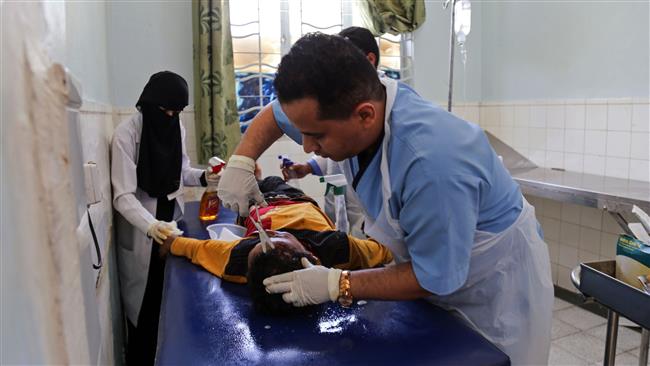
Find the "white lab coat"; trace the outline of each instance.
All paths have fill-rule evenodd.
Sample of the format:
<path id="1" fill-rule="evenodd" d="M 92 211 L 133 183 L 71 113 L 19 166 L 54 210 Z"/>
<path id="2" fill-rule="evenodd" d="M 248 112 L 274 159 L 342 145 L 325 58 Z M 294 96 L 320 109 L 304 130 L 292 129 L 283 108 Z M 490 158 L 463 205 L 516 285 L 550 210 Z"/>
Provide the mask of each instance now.
<path id="1" fill-rule="evenodd" d="M 152 197 L 137 187 L 137 166 L 143 121 L 142 114 L 138 112 L 120 123 L 115 130 L 112 141 L 112 161 L 111 178 L 113 189 L 113 206 L 117 211 L 115 220 L 117 229 L 117 251 L 121 291 L 127 317 L 136 326 L 146 286 L 150 260 L 152 240 L 146 234 L 149 227 L 155 220 L 157 199 Z M 184 203 L 183 196 L 183 186 L 199 186 L 203 170 L 190 167 L 190 162 L 186 152 L 185 143 L 185 130 L 181 121 L 182 164 L 181 169 L 182 180 L 178 190 L 168 195 L 169 200 L 176 199 L 177 204 L 174 213 L 174 220 L 179 219 L 182 215 Z"/>

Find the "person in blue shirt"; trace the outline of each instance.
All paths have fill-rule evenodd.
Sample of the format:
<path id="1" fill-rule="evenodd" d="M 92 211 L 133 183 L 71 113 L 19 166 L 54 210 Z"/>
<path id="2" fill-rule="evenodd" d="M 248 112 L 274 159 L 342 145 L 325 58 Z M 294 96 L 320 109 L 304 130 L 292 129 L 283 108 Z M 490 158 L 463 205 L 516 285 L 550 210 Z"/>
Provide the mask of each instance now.
<path id="1" fill-rule="evenodd" d="M 510 356 L 512 364 L 546 364 L 548 359 L 553 296 L 548 249 L 541 237 L 533 207 L 526 202 L 516 184 L 498 158 L 480 127 L 458 118 L 418 96 L 412 89 L 387 78 L 380 78 L 358 49 L 340 36 L 312 33 L 302 37 L 281 60 L 275 81 L 279 102 L 256 117 L 229 161 L 217 189 L 224 205 L 246 215 L 250 201 L 264 204 L 253 174 L 255 159 L 284 133 L 303 145 L 305 151 L 336 161 L 362 203 L 366 219 L 365 232 L 390 248 L 397 264 L 389 267 L 348 272 L 306 263 L 304 269 L 267 278 L 264 283 L 270 293 L 282 293 L 284 301 L 300 306 L 338 300 L 343 306 L 360 299 L 401 300 L 423 298 L 458 313 Z M 280 109 L 287 118 L 280 118 Z"/>

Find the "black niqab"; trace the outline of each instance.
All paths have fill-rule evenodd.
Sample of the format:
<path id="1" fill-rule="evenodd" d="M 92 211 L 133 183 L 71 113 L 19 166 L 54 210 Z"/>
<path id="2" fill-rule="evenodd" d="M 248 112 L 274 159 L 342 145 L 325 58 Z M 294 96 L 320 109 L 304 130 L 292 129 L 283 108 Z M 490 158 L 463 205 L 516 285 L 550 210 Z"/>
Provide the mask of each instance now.
<path id="1" fill-rule="evenodd" d="M 138 187 L 146 192 L 152 197 L 161 198 L 176 191 L 180 187 L 182 156 L 182 146 L 179 115 L 168 116 L 161 108 L 174 111 L 181 111 L 188 103 L 188 87 L 186 81 L 180 76 L 170 71 L 164 71 L 152 75 L 145 87 L 136 105 L 142 114 L 143 122 L 137 167 L 137 177 Z"/>

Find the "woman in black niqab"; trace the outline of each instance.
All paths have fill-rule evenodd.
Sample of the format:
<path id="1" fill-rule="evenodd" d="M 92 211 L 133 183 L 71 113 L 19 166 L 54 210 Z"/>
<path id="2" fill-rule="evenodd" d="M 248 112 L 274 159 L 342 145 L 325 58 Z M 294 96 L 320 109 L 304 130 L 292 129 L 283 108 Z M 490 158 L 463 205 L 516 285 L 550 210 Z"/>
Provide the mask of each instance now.
<path id="1" fill-rule="evenodd" d="M 186 82 L 181 76 L 169 71 L 163 71 L 152 75 L 145 87 L 136 105 L 142 115 L 142 127 L 137 165 L 137 186 L 153 198 L 157 198 L 155 218 L 161 221 L 173 221 L 176 199 L 168 199 L 169 194 L 177 191 L 180 185 L 182 162 L 182 144 L 179 114 L 188 104 L 188 87 Z M 158 321 L 163 288 L 165 259 L 159 255 L 159 245 L 152 243 L 146 286 L 136 326 L 128 319 L 127 365 L 150 365 L 154 363 L 157 344 Z"/>
<path id="2" fill-rule="evenodd" d="M 142 114 L 143 122 L 137 167 L 137 175 L 138 187 L 148 193 L 150 197 L 163 198 L 179 189 L 181 176 L 182 146 L 180 124 L 178 112 L 182 111 L 188 104 L 188 86 L 186 81 L 179 75 L 169 71 L 163 71 L 152 75 L 145 87 L 136 105 Z M 168 114 L 167 110 L 174 112 Z"/>

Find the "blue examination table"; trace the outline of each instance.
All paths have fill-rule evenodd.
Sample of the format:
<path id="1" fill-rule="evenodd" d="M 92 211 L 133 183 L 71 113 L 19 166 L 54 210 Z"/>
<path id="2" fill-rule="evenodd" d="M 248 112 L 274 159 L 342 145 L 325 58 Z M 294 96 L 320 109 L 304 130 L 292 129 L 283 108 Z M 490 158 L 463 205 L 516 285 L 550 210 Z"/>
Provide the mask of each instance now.
<path id="1" fill-rule="evenodd" d="M 365 364 L 424 365 L 510 365 L 509 357 L 455 316 L 422 300 L 397 302 L 391 301 L 369 301 L 362 305 L 356 303 L 349 310 L 332 303 L 320 306 L 310 312 L 283 317 L 263 316 L 253 311 L 246 286 L 223 281 L 184 258 L 170 256 L 167 260 L 160 318 L 156 365 L 354 365 Z M 185 219 L 178 224 L 187 236 L 203 239 L 209 238 L 207 232 L 198 220 L 198 202 L 186 203 Z M 222 209 L 218 222 L 233 222 L 235 217 L 233 213 Z"/>

